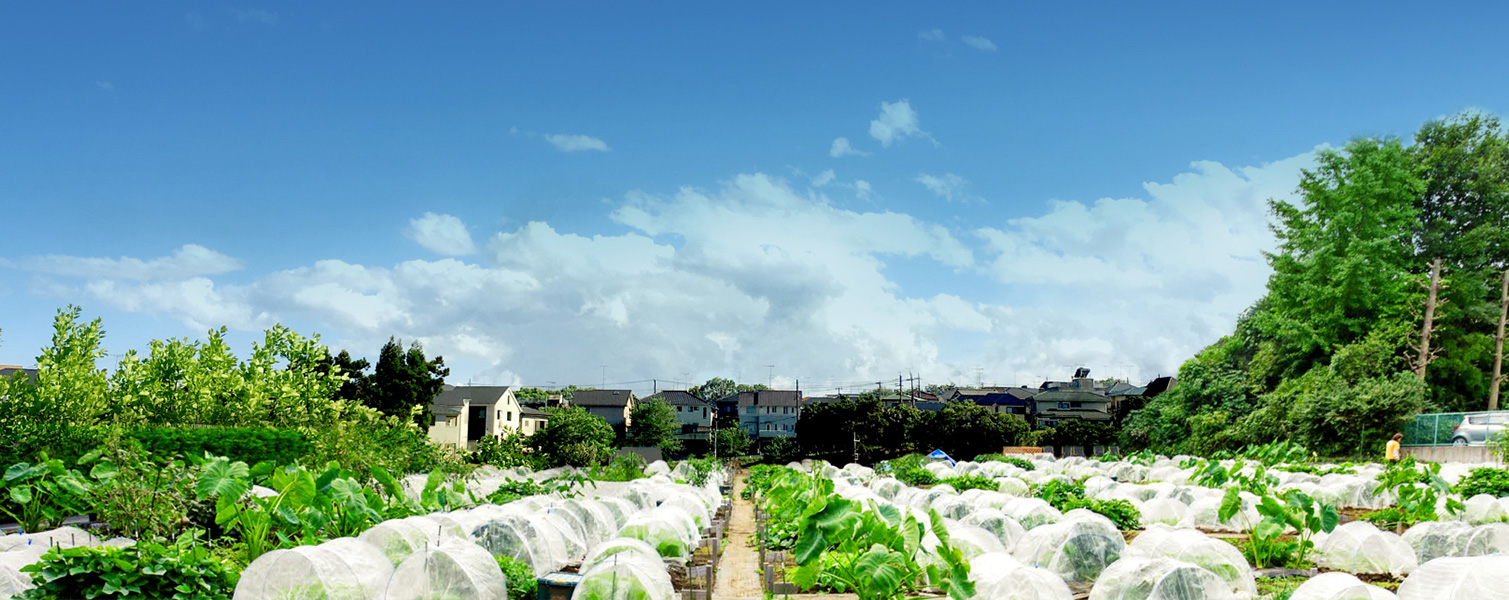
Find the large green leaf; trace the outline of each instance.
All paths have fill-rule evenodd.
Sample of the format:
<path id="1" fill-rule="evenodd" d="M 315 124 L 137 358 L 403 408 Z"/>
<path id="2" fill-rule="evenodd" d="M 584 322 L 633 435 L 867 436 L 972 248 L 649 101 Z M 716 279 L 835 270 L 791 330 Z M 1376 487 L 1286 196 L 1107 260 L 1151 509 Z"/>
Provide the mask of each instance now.
<path id="1" fill-rule="evenodd" d="M 24 505 L 30 503 L 33 498 L 33 491 L 31 486 L 27 485 L 20 485 L 9 488 L 9 496 L 11 500 L 17 504 Z"/>
<path id="2" fill-rule="evenodd" d="M 1221 523 L 1228 523 L 1241 509 L 1242 505 L 1240 493 L 1237 488 L 1229 488 L 1225 493 L 1218 511 L 1218 518 Z"/>
<path id="3" fill-rule="evenodd" d="M 853 526 L 854 522 L 859 518 L 858 511 L 858 504 L 850 500 L 836 497 L 826 502 L 823 510 L 813 515 L 811 519 L 818 527 L 822 528 L 825 534 L 830 534 Z"/>
<path id="4" fill-rule="evenodd" d="M 790 581 L 802 590 L 806 590 L 811 589 L 816 586 L 821 569 L 821 561 L 815 561 L 808 564 L 799 566 L 790 573 Z"/>
<path id="5" fill-rule="evenodd" d="M 822 553 L 827 547 L 827 541 L 822 530 L 809 520 L 800 532 L 793 547 L 794 557 L 798 565 L 807 565 L 815 562 L 821 557 Z"/>
<path id="6" fill-rule="evenodd" d="M 119 468 L 111 462 L 100 462 L 90 469 L 90 477 L 103 482 L 107 482 L 113 479 L 119 472 Z"/>
<path id="7" fill-rule="evenodd" d="M 1334 507 L 1328 504 L 1324 504 L 1321 508 L 1320 521 L 1320 530 L 1328 533 L 1333 531 L 1339 525 L 1339 515 Z"/>
<path id="8" fill-rule="evenodd" d="M 381 467 L 374 465 L 370 469 L 372 475 L 382 487 L 386 494 L 395 498 L 405 498 L 401 485 L 388 471 Z"/>
<path id="9" fill-rule="evenodd" d="M 1255 528 L 1253 533 L 1255 537 L 1262 539 L 1272 539 L 1277 537 L 1283 533 L 1284 527 L 1281 523 L 1268 519 L 1263 519 Z"/>
<path id="10" fill-rule="evenodd" d="M 248 473 L 248 466 L 241 461 L 231 462 L 223 457 L 208 462 L 195 485 L 196 493 L 200 499 L 224 497 L 228 497 L 235 500 L 245 493 L 249 486 L 247 481 Z"/>
<path id="11" fill-rule="evenodd" d="M 11 465 L 6 471 L 4 476 L 5 482 L 10 483 L 30 479 L 42 473 L 46 469 L 41 465 L 33 465 L 23 462 Z"/>

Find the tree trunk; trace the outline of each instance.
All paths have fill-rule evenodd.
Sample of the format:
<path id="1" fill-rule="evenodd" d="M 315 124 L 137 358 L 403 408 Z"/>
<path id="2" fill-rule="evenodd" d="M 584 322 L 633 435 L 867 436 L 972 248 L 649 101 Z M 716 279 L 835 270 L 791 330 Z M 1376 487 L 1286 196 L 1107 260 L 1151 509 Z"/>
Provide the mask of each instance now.
<path id="1" fill-rule="evenodd" d="M 1504 272 L 1501 296 L 1501 314 L 1496 335 L 1495 354 L 1492 371 L 1492 377 L 1490 381 L 1490 390 L 1488 410 L 1497 410 L 1499 402 L 1499 390 L 1502 377 L 1501 372 L 1505 334 L 1506 320 L 1509 320 L 1509 269 Z"/>
<path id="2" fill-rule="evenodd" d="M 1431 279 L 1428 289 L 1428 294 L 1419 350 L 1419 358 L 1416 368 L 1416 373 L 1422 381 L 1426 378 L 1428 364 L 1430 360 L 1430 339 L 1433 327 L 1434 315 L 1437 303 L 1437 297 L 1440 286 L 1440 272 L 1443 260 L 1437 257 L 1432 263 Z"/>

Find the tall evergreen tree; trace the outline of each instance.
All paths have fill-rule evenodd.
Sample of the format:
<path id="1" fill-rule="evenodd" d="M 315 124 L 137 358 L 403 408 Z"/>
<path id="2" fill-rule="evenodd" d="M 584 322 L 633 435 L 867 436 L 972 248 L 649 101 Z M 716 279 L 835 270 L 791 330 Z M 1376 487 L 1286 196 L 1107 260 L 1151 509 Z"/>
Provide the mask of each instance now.
<path id="1" fill-rule="evenodd" d="M 437 356 L 432 360 L 427 359 L 421 345 L 416 341 L 405 350 L 400 340 L 391 337 L 381 350 L 374 372 L 368 379 L 370 383 L 370 394 L 364 399 L 367 405 L 391 416 L 409 417 L 412 413 L 416 422 L 423 427 L 434 420 L 427 407 L 443 389 L 445 376 L 449 375 L 449 369 L 444 366 L 443 357 Z"/>

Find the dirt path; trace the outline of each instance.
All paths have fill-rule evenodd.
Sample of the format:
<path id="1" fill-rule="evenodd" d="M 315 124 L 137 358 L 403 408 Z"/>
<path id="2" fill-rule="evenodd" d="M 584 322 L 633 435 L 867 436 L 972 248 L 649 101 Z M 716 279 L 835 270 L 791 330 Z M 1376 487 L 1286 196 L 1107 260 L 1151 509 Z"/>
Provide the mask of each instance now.
<path id="1" fill-rule="evenodd" d="M 746 483 L 746 474 L 739 474 L 735 479 L 732 494 L 732 509 L 729 521 L 724 553 L 720 561 L 713 596 L 714 600 L 761 600 L 764 596 L 760 580 L 757 550 L 750 543 L 755 534 L 755 523 L 752 503 L 742 498 L 742 491 Z"/>

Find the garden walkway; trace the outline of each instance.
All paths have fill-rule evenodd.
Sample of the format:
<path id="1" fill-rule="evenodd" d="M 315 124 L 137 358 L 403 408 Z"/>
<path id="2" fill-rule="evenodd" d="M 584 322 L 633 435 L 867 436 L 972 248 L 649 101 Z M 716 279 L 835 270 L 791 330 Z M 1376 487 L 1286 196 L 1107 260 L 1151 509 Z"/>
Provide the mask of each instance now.
<path id="1" fill-rule="evenodd" d="M 746 483 L 746 473 L 741 473 L 736 476 L 732 490 L 732 505 L 724 551 L 717 570 L 713 596 L 713 600 L 761 600 L 764 596 L 760 580 L 757 550 L 751 545 L 755 532 L 754 508 L 750 501 L 742 498 L 742 491 Z"/>

